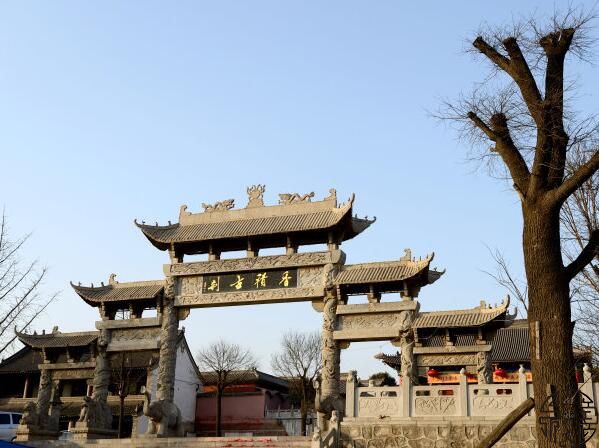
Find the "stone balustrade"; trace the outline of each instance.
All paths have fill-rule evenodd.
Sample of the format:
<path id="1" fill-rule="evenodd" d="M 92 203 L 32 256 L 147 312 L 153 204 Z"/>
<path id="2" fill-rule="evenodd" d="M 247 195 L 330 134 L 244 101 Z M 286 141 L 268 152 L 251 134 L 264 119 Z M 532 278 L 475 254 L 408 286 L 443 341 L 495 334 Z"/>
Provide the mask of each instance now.
<path id="1" fill-rule="evenodd" d="M 464 370 L 459 376 L 459 384 L 442 384 L 414 386 L 405 381 L 400 387 L 390 387 L 360 386 L 353 372 L 349 376 L 346 389 L 346 399 L 345 420 L 362 419 L 425 418 L 462 419 L 466 417 L 478 417 L 499 418 L 504 417 L 532 394 L 532 385 L 528 383 L 526 374 L 521 370 L 518 374 L 518 383 L 484 384 L 469 384 Z M 599 383 L 592 383 L 590 369 L 585 365 L 583 381 L 579 388 L 596 403 L 599 392 Z"/>

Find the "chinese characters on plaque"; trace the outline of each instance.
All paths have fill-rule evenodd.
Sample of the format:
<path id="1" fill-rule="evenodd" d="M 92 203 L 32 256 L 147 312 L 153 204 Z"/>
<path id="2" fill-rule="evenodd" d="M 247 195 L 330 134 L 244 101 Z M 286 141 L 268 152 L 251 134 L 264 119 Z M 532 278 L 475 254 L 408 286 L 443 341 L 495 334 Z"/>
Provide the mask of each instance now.
<path id="1" fill-rule="evenodd" d="M 257 291 L 267 289 L 284 289 L 297 287 L 298 273 L 298 269 L 282 269 L 280 270 L 269 270 L 254 272 L 244 272 L 240 273 L 207 276 L 203 276 L 202 291 L 204 293 L 236 292 L 239 291 Z"/>

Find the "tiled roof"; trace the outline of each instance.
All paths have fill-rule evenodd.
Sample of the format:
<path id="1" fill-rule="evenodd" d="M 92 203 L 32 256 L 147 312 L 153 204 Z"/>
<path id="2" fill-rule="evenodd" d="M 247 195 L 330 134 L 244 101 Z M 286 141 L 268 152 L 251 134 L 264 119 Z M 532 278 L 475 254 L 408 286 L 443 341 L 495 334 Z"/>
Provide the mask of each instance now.
<path id="1" fill-rule="evenodd" d="M 0 363 L 0 374 L 15 373 L 21 373 L 39 371 L 38 366 L 42 361 L 42 356 L 40 352 L 31 349 L 31 347 L 26 346 L 11 356 Z"/>
<path id="2" fill-rule="evenodd" d="M 335 284 L 340 285 L 374 283 L 398 281 L 413 277 L 426 270 L 429 266 L 433 258 L 434 254 L 421 260 L 409 260 L 401 259 L 397 261 L 366 263 L 344 266 L 341 271 L 335 278 Z"/>
<path id="3" fill-rule="evenodd" d="M 413 323 L 414 328 L 448 328 L 463 327 L 480 326 L 489 322 L 507 312 L 509 304 L 509 296 L 501 305 L 494 308 L 489 308 L 484 305 L 468 310 L 443 311 L 435 312 L 424 312 L 419 314 Z"/>
<path id="4" fill-rule="evenodd" d="M 345 234 L 345 239 L 349 239 L 366 229 L 374 220 L 362 219 L 351 216 L 353 197 L 340 207 L 336 207 L 336 199 L 313 202 L 304 202 L 293 204 L 269 206 L 192 214 L 186 212 L 186 206 L 182 207 L 178 223 L 163 226 L 134 222 L 149 240 L 157 247 L 163 250 L 168 248 L 171 243 L 195 243 L 238 238 L 286 234 L 300 232 L 330 229 L 340 223 L 344 217 L 348 216 L 351 227 Z"/>
<path id="5" fill-rule="evenodd" d="M 249 370 L 241 370 L 233 371 L 229 373 L 228 381 L 239 384 L 246 383 L 257 383 L 273 385 L 284 388 L 289 388 L 289 382 L 285 379 L 272 375 L 253 369 Z M 199 375 L 203 385 L 208 386 L 215 385 L 217 380 L 217 376 L 216 372 L 207 371 L 199 373 Z"/>
<path id="6" fill-rule="evenodd" d="M 502 328 L 498 330 L 492 342 L 492 349 L 490 353 L 490 360 L 496 362 L 523 362 L 530 361 L 529 333 L 528 328 L 524 327 L 518 328 Z"/>
<path id="7" fill-rule="evenodd" d="M 132 282 L 124 283 L 112 282 L 107 285 L 92 287 L 70 284 L 80 297 L 89 303 L 93 303 L 122 301 L 151 299 L 157 297 L 163 291 L 164 285 L 164 280 L 156 281 Z"/>
<path id="8" fill-rule="evenodd" d="M 24 344 L 33 348 L 40 348 L 85 346 L 95 342 L 98 337 L 99 333 L 98 331 L 92 331 L 90 332 L 66 333 L 55 332 L 46 334 L 33 334 L 17 333 L 18 339 Z"/>

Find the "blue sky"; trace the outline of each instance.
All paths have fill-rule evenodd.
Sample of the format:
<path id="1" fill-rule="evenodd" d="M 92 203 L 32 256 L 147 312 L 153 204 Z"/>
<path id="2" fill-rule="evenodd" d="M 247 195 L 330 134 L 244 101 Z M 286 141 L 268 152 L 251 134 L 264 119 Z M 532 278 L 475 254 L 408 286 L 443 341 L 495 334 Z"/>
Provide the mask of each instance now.
<path id="1" fill-rule="evenodd" d="M 323 198 L 333 186 L 342 200 L 356 193 L 355 212 L 377 217 L 377 222 L 362 235 L 342 245 L 350 263 L 400 258 L 407 246 L 418 256 L 435 251 L 434 265 L 448 270 L 439 282 L 422 290 L 419 300 L 425 310 L 475 307 L 482 298 L 496 304 L 506 293 L 482 271 L 494 269 L 487 247 L 501 249 L 517 273 L 521 273 L 519 202 L 507 182 L 492 179 L 467 160 L 468 148 L 430 115 L 444 98 L 453 98 L 484 78 L 487 66 L 462 52 L 482 22 L 503 24 L 522 14 L 552 12 L 554 5 L 543 1 L 464 2 L 346 1 L 187 1 L 17 2 L 0 3 L 0 204 L 5 205 L 14 235 L 34 233 L 23 254 L 26 259 L 37 258 L 51 269 L 43 292 L 61 291 L 59 299 L 38 322 L 37 329 L 58 324 L 63 331 L 92 329 L 98 314 L 75 295 L 68 282 L 98 283 L 114 272 L 122 282 L 160 278 L 168 255 L 153 248 L 133 224 L 133 218 L 162 222 L 176 221 L 181 203 L 198 212 L 201 204 L 229 198 L 245 203 L 245 187 L 257 183 L 267 184 L 266 201 L 275 204 L 278 192 L 312 192 Z M 270 354 L 277 349 L 280 335 L 288 329 L 319 330 L 322 317 L 307 303 L 195 311 L 184 323 L 193 350 L 220 337 L 252 347 L 263 370 L 270 371 Z M 371 356 L 382 350 L 396 350 L 388 344 L 356 344 L 342 354 L 342 370 L 357 368 L 363 377 L 382 368 Z M 571 72 L 581 82 L 576 105 L 585 112 L 598 102 L 590 81 L 599 77 L 596 65 L 573 65 Z"/>

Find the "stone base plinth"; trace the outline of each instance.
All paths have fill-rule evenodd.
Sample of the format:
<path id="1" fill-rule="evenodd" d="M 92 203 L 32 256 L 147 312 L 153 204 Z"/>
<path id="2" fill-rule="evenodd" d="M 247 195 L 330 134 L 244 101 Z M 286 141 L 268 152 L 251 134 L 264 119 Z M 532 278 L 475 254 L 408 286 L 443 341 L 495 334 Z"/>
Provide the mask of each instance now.
<path id="1" fill-rule="evenodd" d="M 54 440 L 58 438 L 60 433 L 56 431 L 41 429 L 35 426 L 21 425 L 17 428 L 16 439 L 17 442 L 24 442 L 40 440 Z"/>
<path id="2" fill-rule="evenodd" d="M 110 429 L 107 429 L 90 427 L 84 422 L 77 422 L 75 426 L 71 428 L 69 432 L 72 434 L 72 439 L 75 440 L 104 439 L 118 438 L 118 431 Z"/>

